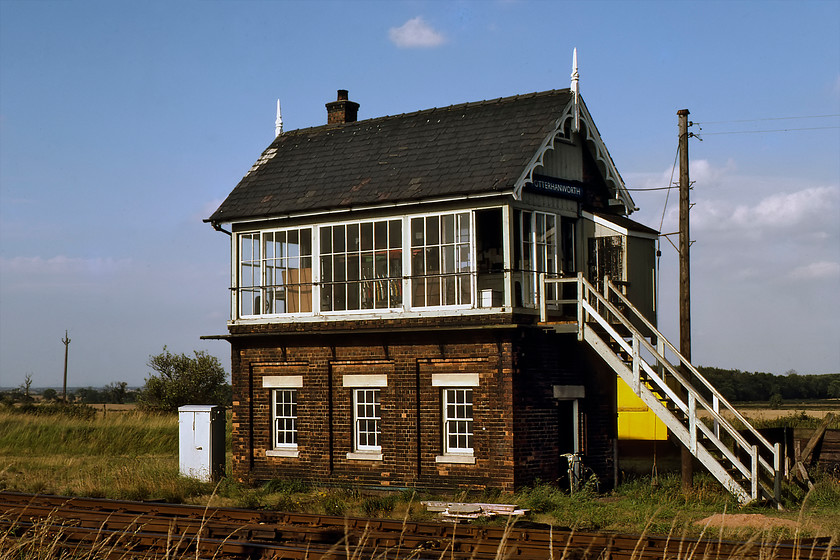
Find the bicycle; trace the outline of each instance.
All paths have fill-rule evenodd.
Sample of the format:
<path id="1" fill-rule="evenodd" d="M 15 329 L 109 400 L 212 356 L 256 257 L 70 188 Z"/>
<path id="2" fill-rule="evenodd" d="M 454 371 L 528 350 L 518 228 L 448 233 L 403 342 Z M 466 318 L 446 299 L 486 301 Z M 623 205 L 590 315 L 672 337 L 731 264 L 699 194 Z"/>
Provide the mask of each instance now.
<path id="1" fill-rule="evenodd" d="M 587 487 L 594 486 L 595 493 L 599 490 L 599 481 L 593 470 L 584 465 L 582 459 L 582 454 L 578 452 L 571 453 L 561 454 L 561 456 L 567 459 L 568 466 L 567 470 L 570 492 L 572 494 L 576 493 Z"/>

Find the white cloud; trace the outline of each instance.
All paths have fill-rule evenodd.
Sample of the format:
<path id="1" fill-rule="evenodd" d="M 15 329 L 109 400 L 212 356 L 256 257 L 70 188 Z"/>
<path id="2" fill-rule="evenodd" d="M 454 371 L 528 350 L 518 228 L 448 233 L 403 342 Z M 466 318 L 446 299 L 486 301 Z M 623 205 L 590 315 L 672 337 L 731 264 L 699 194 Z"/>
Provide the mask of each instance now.
<path id="1" fill-rule="evenodd" d="M 726 231 L 737 230 L 757 235 L 764 231 L 786 230 L 803 227 L 808 231 L 817 232 L 814 228 L 825 222 L 827 216 L 835 215 L 840 191 L 837 187 L 810 187 L 798 191 L 774 193 L 757 200 L 746 203 L 737 203 L 731 200 L 712 199 L 699 201 L 692 211 L 692 229 Z"/>
<path id="2" fill-rule="evenodd" d="M 705 188 L 719 186 L 722 181 L 736 171 L 736 166 L 733 160 L 729 159 L 723 167 L 716 167 L 708 159 L 698 159 L 690 161 L 689 170 L 689 175 L 692 182 L 701 185 Z M 675 172 L 675 180 L 679 181 L 679 172 Z"/>
<path id="3" fill-rule="evenodd" d="M 409 20 L 403 26 L 390 28 L 388 32 L 389 38 L 398 48 L 429 48 L 439 46 L 445 42 L 445 37 L 427 24 L 420 15 Z"/>
<path id="4" fill-rule="evenodd" d="M 820 261 L 799 267 L 793 270 L 790 275 L 793 280 L 811 280 L 834 279 L 840 279 L 840 263 L 828 261 Z"/>
<path id="5" fill-rule="evenodd" d="M 732 215 L 733 221 L 743 227 L 792 227 L 808 222 L 810 218 L 826 211 L 837 198 L 837 189 L 828 187 L 814 187 L 790 193 L 779 193 L 771 195 L 761 200 L 755 206 L 737 206 Z"/>

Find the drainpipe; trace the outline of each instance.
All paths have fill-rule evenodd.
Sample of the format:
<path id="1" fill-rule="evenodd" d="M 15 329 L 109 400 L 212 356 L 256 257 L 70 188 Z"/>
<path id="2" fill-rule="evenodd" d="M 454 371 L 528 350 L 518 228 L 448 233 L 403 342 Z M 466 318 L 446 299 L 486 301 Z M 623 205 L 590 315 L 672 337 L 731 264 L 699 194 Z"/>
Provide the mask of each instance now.
<path id="1" fill-rule="evenodd" d="M 221 232 L 231 237 L 232 233 L 222 228 L 220 223 L 212 222 L 211 223 L 212 227 L 217 231 Z"/>

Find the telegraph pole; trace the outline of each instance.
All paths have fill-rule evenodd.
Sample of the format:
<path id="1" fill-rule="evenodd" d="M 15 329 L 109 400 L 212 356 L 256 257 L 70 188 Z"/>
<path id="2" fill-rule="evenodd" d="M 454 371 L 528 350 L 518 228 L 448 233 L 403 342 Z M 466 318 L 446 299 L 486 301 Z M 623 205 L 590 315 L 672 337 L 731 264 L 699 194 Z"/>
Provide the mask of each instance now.
<path id="1" fill-rule="evenodd" d="M 68 336 L 67 329 L 65 332 L 65 336 L 62 340 L 65 346 L 64 366 L 63 387 L 62 397 L 64 402 L 67 403 L 67 380 L 68 358 L 69 344 L 71 341 Z"/>
<path id="2" fill-rule="evenodd" d="M 690 308 L 690 253 L 689 220 L 690 202 L 689 193 L 690 189 L 689 172 L 688 137 L 688 126 L 687 117 L 690 112 L 686 109 L 677 111 L 679 127 L 679 164 L 680 170 L 679 193 L 679 279 L 680 283 L 679 296 L 680 324 L 680 352 L 687 362 L 691 363 L 691 331 Z M 684 491 L 691 489 L 693 482 L 693 457 L 689 449 L 683 445 L 681 452 L 681 471 L 682 487 Z M 688 371 L 682 371 L 688 379 Z"/>

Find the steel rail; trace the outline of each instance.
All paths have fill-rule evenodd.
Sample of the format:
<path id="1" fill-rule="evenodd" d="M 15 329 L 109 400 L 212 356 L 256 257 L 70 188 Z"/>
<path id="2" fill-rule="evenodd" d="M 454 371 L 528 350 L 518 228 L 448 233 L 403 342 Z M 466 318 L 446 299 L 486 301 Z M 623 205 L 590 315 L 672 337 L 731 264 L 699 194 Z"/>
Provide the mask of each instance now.
<path id="1" fill-rule="evenodd" d="M 563 557 L 627 559 L 666 558 L 773 558 L 779 560 L 799 558 L 828 559 L 838 552 L 834 543 L 825 539 L 812 539 L 808 541 L 766 543 L 674 537 L 627 535 L 525 527 L 512 523 L 504 527 L 341 517 L 295 513 L 69 497 L 35 495 L 0 492 L 0 547 L 9 546 L 29 532 L 38 530 L 61 539 L 63 546 L 90 550 L 107 542 L 113 547 L 114 557 L 172 557 L 171 551 L 192 558 L 306 558 L 310 560 L 358 558 L 436 560 L 441 558 L 482 560 L 499 557 L 526 560 Z M 100 552 L 97 557 L 110 557 Z"/>

